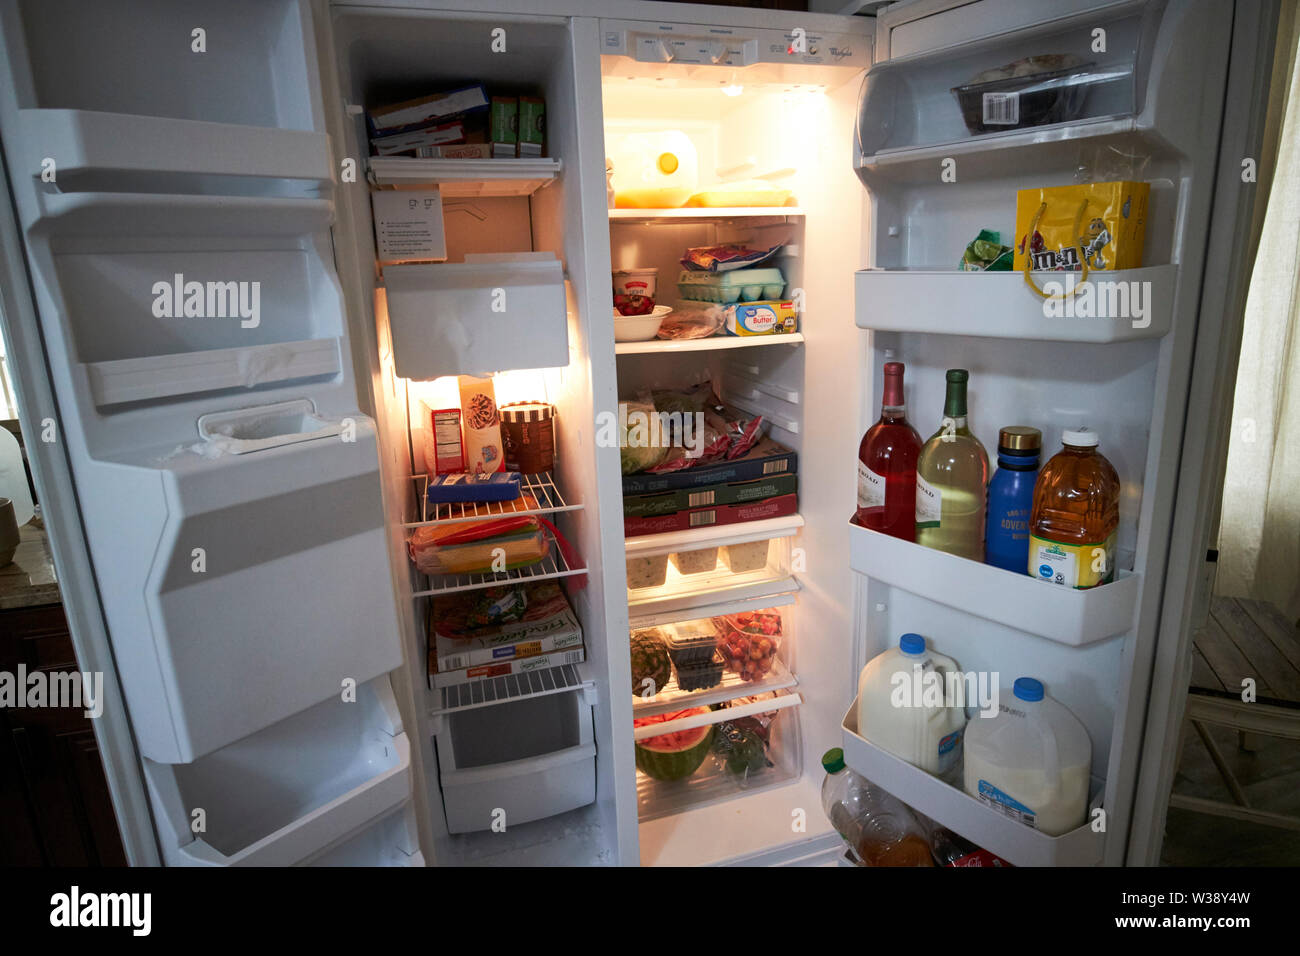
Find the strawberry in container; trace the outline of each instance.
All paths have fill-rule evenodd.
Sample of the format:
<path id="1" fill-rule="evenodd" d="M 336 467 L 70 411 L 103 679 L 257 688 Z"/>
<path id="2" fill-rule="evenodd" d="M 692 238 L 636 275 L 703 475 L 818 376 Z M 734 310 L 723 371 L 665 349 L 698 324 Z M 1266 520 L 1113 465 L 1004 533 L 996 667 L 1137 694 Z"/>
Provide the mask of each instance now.
<path id="1" fill-rule="evenodd" d="M 771 670 L 781 641 L 782 621 L 779 613 L 772 611 L 750 611 L 714 618 L 721 637 L 718 646 L 729 668 L 747 681 L 762 680 Z"/>

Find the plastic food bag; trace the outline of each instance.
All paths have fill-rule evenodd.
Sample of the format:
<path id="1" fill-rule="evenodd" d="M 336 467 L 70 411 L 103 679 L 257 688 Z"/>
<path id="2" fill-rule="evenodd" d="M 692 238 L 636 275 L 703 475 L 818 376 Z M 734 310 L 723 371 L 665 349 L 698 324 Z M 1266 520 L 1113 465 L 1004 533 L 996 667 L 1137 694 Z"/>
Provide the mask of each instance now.
<path id="1" fill-rule="evenodd" d="M 622 402 L 626 406 L 619 437 L 622 474 L 629 474 L 650 469 L 662 462 L 671 448 L 671 440 L 665 440 L 660 434 L 655 406 L 651 401 Z"/>
<path id="2" fill-rule="evenodd" d="M 721 330 L 725 323 L 725 309 L 721 306 L 702 303 L 682 303 L 675 307 L 673 312 L 662 322 L 657 334 L 659 339 L 693 339 L 713 336 Z"/>
<path id="3" fill-rule="evenodd" d="M 728 773 L 737 778 L 742 787 L 746 786 L 752 777 L 774 765 L 767 755 L 768 741 L 766 735 L 758 730 L 753 718 L 740 718 L 733 721 L 725 721 L 717 725 L 712 750 L 722 761 Z"/>
<path id="4" fill-rule="evenodd" d="M 1000 232 L 988 230 L 981 230 L 976 239 L 967 245 L 958 267 L 963 271 L 1011 271 L 1013 256 L 1012 248 L 1001 243 Z"/>
<path id="5" fill-rule="evenodd" d="M 785 245 L 788 240 L 784 240 L 766 249 L 757 249 L 735 244 L 724 244 L 709 246 L 688 248 L 679 263 L 686 269 L 703 272 L 723 272 L 753 267 L 767 260 Z"/>

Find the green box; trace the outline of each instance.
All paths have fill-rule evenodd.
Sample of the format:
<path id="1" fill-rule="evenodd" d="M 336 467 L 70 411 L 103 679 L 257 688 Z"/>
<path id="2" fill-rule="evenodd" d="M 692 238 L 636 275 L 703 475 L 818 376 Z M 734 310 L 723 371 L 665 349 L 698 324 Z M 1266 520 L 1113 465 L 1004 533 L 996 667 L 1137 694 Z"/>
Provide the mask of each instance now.
<path id="1" fill-rule="evenodd" d="M 741 504 L 797 493 L 797 476 L 792 473 L 765 478 L 677 489 L 638 495 L 624 495 L 623 503 L 625 517 L 655 517 L 693 508 Z"/>
<path id="2" fill-rule="evenodd" d="M 518 105 L 518 136 L 520 157 L 535 157 L 543 154 L 545 140 L 545 115 L 546 109 L 544 100 L 534 97 L 520 97 Z"/>

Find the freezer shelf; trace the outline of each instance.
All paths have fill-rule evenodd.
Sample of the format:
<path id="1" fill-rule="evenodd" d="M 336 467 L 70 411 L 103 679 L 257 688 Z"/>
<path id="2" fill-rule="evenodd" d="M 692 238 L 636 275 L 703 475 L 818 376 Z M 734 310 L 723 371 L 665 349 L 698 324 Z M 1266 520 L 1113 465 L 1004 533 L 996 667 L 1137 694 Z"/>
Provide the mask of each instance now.
<path id="1" fill-rule="evenodd" d="M 633 536 L 625 539 L 625 552 L 628 557 L 644 557 L 775 538 L 792 536 L 806 523 L 800 514 L 779 517 L 653 534 Z"/>
<path id="2" fill-rule="evenodd" d="M 404 523 L 403 527 L 410 528 L 431 525 L 439 525 L 478 520 L 497 515 L 509 515 L 514 516 L 547 514 L 581 509 L 584 505 L 567 503 L 556 485 L 550 472 L 520 476 L 520 493 L 531 494 L 540 506 L 536 509 L 520 510 L 507 509 L 505 502 L 430 503 L 427 497 L 428 475 L 413 476 L 412 480 L 416 482 L 422 517 L 420 521 Z"/>
<path id="3" fill-rule="evenodd" d="M 769 206 L 765 207 L 692 207 L 657 209 L 609 209 L 609 217 L 612 223 L 645 223 L 664 222 L 676 224 L 714 222 L 738 219 L 803 217 L 806 211 L 796 206 L 779 207 Z"/>
<path id="4" fill-rule="evenodd" d="M 396 156 L 392 157 L 373 157 L 369 159 L 369 177 L 372 184 L 402 187 L 438 186 L 444 198 L 476 198 L 528 196 L 555 180 L 561 171 L 561 160 L 556 158 L 509 158 L 491 159 L 417 158 Z"/>
<path id="5" fill-rule="evenodd" d="M 583 679 L 576 665 L 565 664 L 541 670 L 470 681 L 430 691 L 436 701 L 429 716 L 438 717 L 460 711 L 510 702 L 527 698 L 584 689 L 594 689 L 594 681 Z"/>
<path id="6" fill-rule="evenodd" d="M 1092 866 L 1101 863 L 1106 834 L 1095 832 L 1086 824 L 1059 837 L 1051 837 L 985 806 L 962 791 L 886 752 L 868 742 L 857 733 L 857 702 L 856 698 L 842 721 L 842 745 L 846 764 L 865 777 L 883 787 L 900 800 L 964 837 L 1016 866 Z"/>
<path id="7" fill-rule="evenodd" d="M 548 554 L 539 562 L 529 566 L 500 573 L 475 573 L 436 575 L 427 576 L 430 588 L 414 592 L 412 596 L 416 598 L 473 590 L 516 581 L 535 581 L 565 577 L 587 573 L 587 567 L 571 567 L 566 560 L 552 532 L 543 528 L 542 533 L 548 542 Z"/>
<path id="8" fill-rule="evenodd" d="M 1127 633 L 1132 627 L 1135 606 L 1142 575 L 1120 571 L 1114 582 L 1087 590 L 1071 589 L 932 549 L 850 524 L 850 566 L 857 572 L 935 602 L 1069 646 L 1083 646 Z"/>
<path id="9" fill-rule="evenodd" d="M 924 333 L 1065 342 L 1110 343 L 1162 337 L 1171 330 L 1177 265 L 1159 265 L 1135 269 L 1090 273 L 1091 305 L 1085 306 L 1082 291 L 1072 300 L 1050 304 L 1029 289 L 1021 272 L 982 273 L 920 270 L 860 270 L 855 277 L 856 324 L 861 328 L 882 331 Z M 1064 283 L 1070 272 L 1034 272 L 1039 287 L 1050 281 Z M 1047 305 L 1063 309 L 1060 315 L 1046 312 Z M 1136 315 L 1139 303 L 1145 314 Z"/>

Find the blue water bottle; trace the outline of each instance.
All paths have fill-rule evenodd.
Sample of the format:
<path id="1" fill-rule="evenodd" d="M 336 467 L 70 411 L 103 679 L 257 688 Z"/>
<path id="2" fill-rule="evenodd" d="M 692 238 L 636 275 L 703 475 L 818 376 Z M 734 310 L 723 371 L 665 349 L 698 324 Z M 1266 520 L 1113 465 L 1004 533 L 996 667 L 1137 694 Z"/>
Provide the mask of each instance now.
<path id="1" fill-rule="evenodd" d="M 998 443 L 998 467 L 989 485 L 986 530 L 986 563 L 1021 574 L 1027 573 L 1029 538 L 1029 524 L 1041 449 L 1041 431 L 1027 426 L 1010 426 L 1000 429 Z"/>

